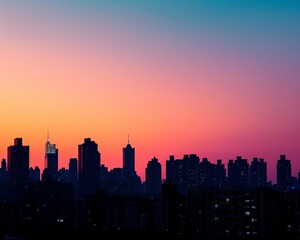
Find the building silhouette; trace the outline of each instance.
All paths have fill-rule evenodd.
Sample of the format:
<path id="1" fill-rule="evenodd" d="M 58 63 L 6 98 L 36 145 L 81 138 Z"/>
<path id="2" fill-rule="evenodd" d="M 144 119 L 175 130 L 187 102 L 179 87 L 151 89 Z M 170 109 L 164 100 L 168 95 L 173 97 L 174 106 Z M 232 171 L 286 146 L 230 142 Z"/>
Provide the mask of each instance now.
<path id="1" fill-rule="evenodd" d="M 277 172 L 277 183 L 278 187 L 282 190 L 288 190 L 289 186 L 291 182 L 291 165 L 290 160 L 287 160 L 285 155 L 280 155 L 280 159 L 278 161 L 277 159 L 277 164 L 276 168 Z"/>
<path id="2" fill-rule="evenodd" d="M 202 161 L 199 162 L 198 167 L 197 173 L 198 177 L 197 183 L 198 185 L 207 186 L 214 186 L 215 184 L 215 173 L 216 167 L 215 169 L 215 164 L 213 164 L 206 158 L 202 158 Z"/>
<path id="3" fill-rule="evenodd" d="M 250 187 L 255 188 L 259 188 L 263 187 L 267 185 L 267 164 L 264 160 L 263 158 L 260 158 L 254 157 L 249 167 L 249 181 Z"/>
<path id="4" fill-rule="evenodd" d="M 128 172 L 129 175 L 135 174 L 135 148 L 133 148 L 129 142 L 129 138 L 128 137 L 128 142 L 126 146 L 126 147 L 123 148 L 123 169 Z"/>
<path id="5" fill-rule="evenodd" d="M 47 139 L 45 146 L 45 171 L 47 171 L 51 176 L 55 181 L 58 177 L 58 149 L 56 148 L 56 144 L 51 144 L 50 142 L 49 133 Z"/>
<path id="6" fill-rule="evenodd" d="M 219 188 L 223 188 L 226 183 L 226 169 L 224 164 L 223 164 L 221 159 L 219 159 L 218 158 L 217 163 L 215 166 L 215 178 L 216 186 Z"/>
<path id="7" fill-rule="evenodd" d="M 98 150 L 98 144 L 94 141 L 91 140 L 91 138 L 85 138 L 83 143 L 79 145 L 78 146 L 78 168 L 79 194 L 84 195 L 88 194 L 95 193 L 99 185 L 100 162 L 100 160 L 101 156 L 99 151 Z"/>
<path id="8" fill-rule="evenodd" d="M 3 158 L 1 162 L 1 167 L 0 171 L 2 172 L 6 172 L 7 170 L 7 168 L 6 159 Z"/>
<path id="9" fill-rule="evenodd" d="M 0 198 L 5 198 L 7 196 L 9 188 L 8 183 L 8 177 L 7 166 L 6 159 L 3 158 L 1 162 L 0 175 Z"/>
<path id="10" fill-rule="evenodd" d="M 9 180 L 10 184 L 14 187 L 20 187 L 23 183 L 28 183 L 29 179 L 29 146 L 23 146 L 22 143 L 22 138 L 15 138 L 14 141 L 14 145 L 8 147 L 7 149 L 8 171 Z"/>
<path id="11" fill-rule="evenodd" d="M 37 166 L 33 167 L 35 168 L 31 167 L 30 166 L 29 173 L 29 181 L 32 182 L 39 181 L 40 179 L 40 168 Z"/>
<path id="12" fill-rule="evenodd" d="M 178 181 L 178 175 L 176 170 L 176 166 L 177 160 L 175 160 L 175 156 L 174 155 L 170 155 L 168 160 L 166 160 L 166 182 L 172 182 L 177 183 Z"/>
<path id="13" fill-rule="evenodd" d="M 145 170 L 145 189 L 146 195 L 151 196 L 159 194 L 161 191 L 162 178 L 161 165 L 156 157 L 153 157 L 149 162 L 148 160 L 147 166 Z"/>
<path id="14" fill-rule="evenodd" d="M 198 172 L 198 168 L 200 160 L 199 156 L 195 154 L 185 154 L 182 159 L 175 159 L 173 155 L 172 154 L 166 162 L 166 181 L 175 183 L 177 186 L 179 194 L 180 193 L 187 194 L 189 190 L 194 190 L 198 185 L 198 178 L 199 180 Z"/>
<path id="15" fill-rule="evenodd" d="M 7 179 L 7 166 L 6 159 L 3 158 L 1 162 L 0 175 L 0 179 L 4 181 Z"/>
<path id="16" fill-rule="evenodd" d="M 77 181 L 78 175 L 77 177 L 78 170 L 78 166 L 77 168 L 78 163 L 77 158 L 70 158 L 69 163 L 69 182 L 74 183 L 78 182 Z"/>
<path id="17" fill-rule="evenodd" d="M 241 156 L 237 156 L 237 158 L 233 161 L 234 160 L 229 160 L 228 165 L 228 181 L 230 185 L 230 186 L 234 187 L 243 188 L 247 187 L 249 182 L 248 183 L 249 165 L 247 159 L 243 159 Z"/>

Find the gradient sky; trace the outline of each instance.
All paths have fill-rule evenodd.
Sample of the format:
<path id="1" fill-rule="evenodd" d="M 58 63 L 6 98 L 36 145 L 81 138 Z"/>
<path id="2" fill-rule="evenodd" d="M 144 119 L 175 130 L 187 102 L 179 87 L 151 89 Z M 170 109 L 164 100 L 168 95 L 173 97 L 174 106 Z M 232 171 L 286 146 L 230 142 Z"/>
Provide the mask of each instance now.
<path id="1" fill-rule="evenodd" d="M 180 159 L 185 154 L 197 153 L 200 158 L 206 157 L 214 164 L 219 158 L 227 165 L 228 160 L 240 155 L 250 163 L 253 157 L 262 157 L 268 164 L 268 179 L 276 183 L 276 162 L 281 154 L 285 154 L 292 164 L 292 175 L 297 176 L 300 165 L 300 1 L 251 0 L 197 1 L 159 0 L 143 1 L 83 0 L 19 1 L 1 0 L 0 5 L 0 150 L 0 158 L 7 158 L 7 147 L 13 144 L 14 137 L 23 137 L 23 145 L 30 145 L 30 166 L 44 168 L 44 151 L 48 127 L 51 142 L 56 144 L 59 150 L 59 167 L 68 167 L 69 158 L 77 157 L 78 147 L 88 136 L 98 144 L 102 163 L 110 169 L 122 166 L 122 148 L 126 146 L 129 133 L 131 145 L 136 149 L 136 172 L 144 179 L 146 163 L 155 156 L 162 165 L 163 177 L 165 176 L 165 162 L 171 154 Z"/>

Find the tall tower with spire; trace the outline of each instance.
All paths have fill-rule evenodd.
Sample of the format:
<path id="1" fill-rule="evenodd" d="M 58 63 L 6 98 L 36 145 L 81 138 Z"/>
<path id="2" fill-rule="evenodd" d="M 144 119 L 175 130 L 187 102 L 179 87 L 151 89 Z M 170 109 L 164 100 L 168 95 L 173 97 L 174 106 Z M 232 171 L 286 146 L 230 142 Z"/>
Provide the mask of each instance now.
<path id="1" fill-rule="evenodd" d="M 132 147 L 129 140 L 129 134 L 128 136 L 128 142 L 125 148 L 123 148 L 123 169 L 126 169 L 130 175 L 135 173 L 135 148 Z"/>
<path id="2" fill-rule="evenodd" d="M 50 143 L 49 130 L 47 132 L 47 140 L 45 146 L 45 168 L 46 172 L 52 176 L 52 179 L 56 179 L 58 174 L 58 149 L 56 148 L 56 144 L 52 144 Z"/>

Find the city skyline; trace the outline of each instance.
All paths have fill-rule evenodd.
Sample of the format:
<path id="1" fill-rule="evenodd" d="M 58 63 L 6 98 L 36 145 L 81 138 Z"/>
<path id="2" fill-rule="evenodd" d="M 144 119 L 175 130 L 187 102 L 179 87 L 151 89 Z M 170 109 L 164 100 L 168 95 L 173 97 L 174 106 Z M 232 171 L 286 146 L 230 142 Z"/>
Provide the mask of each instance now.
<path id="1" fill-rule="evenodd" d="M 163 164 L 171 155 L 180 158 L 185 154 L 196 154 L 214 163 L 220 158 L 225 163 L 239 155 L 251 161 L 253 157 L 264 158 L 268 165 L 268 180 L 276 181 L 276 162 L 282 153 L 293 163 L 292 175 L 296 176 L 300 168 L 300 126 L 300 94 L 299 68 L 300 56 L 299 41 L 300 3 L 292 0 L 252 1 L 164 1 L 141 2 L 136 0 L 125 1 L 56 1 L 43 2 L 35 1 L 5 1 L 0 2 L 0 83 L 1 117 L 0 158 L 7 158 L 7 149 L 16 137 L 22 137 L 25 145 L 30 145 L 30 166 L 44 168 L 46 133 L 49 128 L 51 141 L 59 150 L 59 168 L 68 166 L 69 158 L 77 157 L 78 145 L 88 136 L 98 143 L 102 163 L 109 168 L 122 167 L 122 148 L 126 146 L 128 135 L 135 150 L 135 167 L 139 176 L 143 177 L 147 162 L 155 156 Z"/>
<path id="2" fill-rule="evenodd" d="M 154 156 L 148 160 L 142 174 L 137 171 L 135 165 L 136 161 L 135 156 L 135 147 L 130 143 L 128 135 L 128 142 L 123 148 L 123 161 L 121 166 L 112 166 L 109 168 L 102 162 L 101 153 L 98 148 L 98 143 L 90 138 L 84 138 L 83 143 L 77 145 L 78 149 L 77 155 L 69 159 L 68 166 L 59 167 L 59 161 L 58 148 L 56 148 L 56 144 L 51 144 L 50 141 L 49 132 L 48 131 L 45 147 L 45 159 L 44 166 L 30 164 L 30 144 L 23 144 L 23 138 L 19 137 L 14 138 L 14 144 L 7 146 L 7 158 L 2 158 L 6 165 L 6 171 L 9 171 L 10 167 L 10 156 L 11 148 L 24 145 L 23 146 L 27 149 L 27 155 L 24 161 L 27 162 L 28 168 L 35 170 L 39 169 L 41 180 L 43 173 L 50 174 L 56 182 L 59 178 L 59 171 L 63 170 L 78 169 L 78 175 L 83 169 L 82 161 L 84 154 L 83 146 L 88 144 L 86 150 L 94 149 L 98 152 L 96 157 L 88 154 L 86 158 L 93 161 L 93 167 L 89 169 L 94 172 L 95 177 L 101 172 L 94 171 L 101 166 L 111 173 L 118 169 L 123 169 L 129 173 L 138 176 L 142 182 L 145 182 L 146 178 L 147 167 L 155 162 L 160 166 L 162 184 L 167 178 L 167 166 L 169 161 L 173 160 L 181 162 L 190 159 L 194 162 L 193 158 L 196 157 L 200 164 L 213 164 L 216 168 L 219 166 L 223 166 L 225 171 L 225 176 L 230 179 L 230 175 L 232 176 L 240 174 L 243 170 L 239 169 L 237 174 L 233 174 L 230 169 L 235 162 L 243 162 L 246 171 L 244 180 L 251 185 L 250 174 L 253 174 L 253 171 L 258 171 L 256 163 L 263 163 L 265 169 L 264 172 L 264 181 L 270 185 L 277 185 L 278 183 L 278 178 L 283 179 L 279 181 L 286 181 L 286 170 L 278 172 L 278 167 L 281 168 L 288 163 L 290 169 L 289 169 L 287 174 L 296 181 L 300 175 L 300 170 L 293 174 L 295 171 L 293 168 L 293 161 L 287 158 L 285 154 L 280 154 L 276 161 L 276 171 L 273 173 L 274 179 L 269 178 L 269 172 L 268 165 L 263 157 L 253 157 L 250 159 L 245 158 L 241 155 L 237 155 L 227 161 L 219 158 L 215 163 L 206 157 L 202 157 L 195 153 L 185 153 L 181 156 L 175 156 L 171 153 L 168 158 L 160 162 L 156 156 Z M 77 163 L 74 167 L 74 159 Z"/>
<path id="3" fill-rule="evenodd" d="M 291 176 L 291 161 L 281 154 L 277 162 L 277 185 L 267 181 L 267 165 L 262 158 L 254 158 L 250 164 L 241 156 L 229 161 L 227 171 L 221 160 L 214 164 L 210 163 L 207 158 L 200 159 L 196 154 L 186 154 L 180 160 L 171 155 L 166 162 L 166 179 L 162 179 L 161 165 L 155 157 L 148 161 L 146 171 L 146 179 L 143 183 L 134 170 L 135 156 L 135 148 L 128 142 L 123 151 L 123 167 L 110 170 L 101 164 L 101 156 L 97 143 L 90 138 L 86 138 L 78 147 L 78 159 L 70 158 L 69 169 L 61 169 L 57 172 L 56 166 L 58 149 L 47 140 L 45 149 L 47 166 L 42 172 L 41 177 L 39 168 L 29 169 L 29 146 L 23 145 L 23 138 L 14 138 L 14 145 L 7 147 L 8 155 L 7 166 L 4 158 L 1 162 L 0 175 L 1 218 L 0 233 L 4 239 L 10 238 L 27 240 L 41 236 L 41 230 L 45 239 L 61 238 L 84 239 L 90 236 L 104 238 L 118 236 L 128 236 L 149 239 L 156 237 L 181 240 L 186 239 L 239 239 L 244 236 L 248 239 L 271 239 L 275 237 L 294 239 L 299 238 L 300 225 L 298 220 L 300 193 L 300 173 L 297 178 Z"/>

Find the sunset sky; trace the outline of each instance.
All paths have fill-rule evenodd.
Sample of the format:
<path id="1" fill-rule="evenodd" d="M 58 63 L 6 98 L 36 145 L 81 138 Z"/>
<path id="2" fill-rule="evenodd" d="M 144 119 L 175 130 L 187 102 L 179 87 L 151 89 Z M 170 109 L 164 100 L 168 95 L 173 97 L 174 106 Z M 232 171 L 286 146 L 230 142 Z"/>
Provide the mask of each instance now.
<path id="1" fill-rule="evenodd" d="M 189 0 L 130 0 L 126 1 L 100 0 L 81 0 L 21 1 L 1 0 L 0 5 L 0 158 L 7 158 L 7 147 L 13 144 L 14 138 L 21 137 L 24 145 L 30 145 L 30 166 L 44 168 L 44 154 L 48 128 L 51 143 L 55 143 L 59 151 L 59 167 L 68 167 L 69 158 L 77 157 L 79 144 L 89 137 L 97 143 L 101 154 L 101 163 L 109 168 L 122 167 L 122 148 L 126 146 L 128 137 L 136 152 L 136 172 L 144 179 L 146 163 L 155 156 L 162 165 L 163 177 L 165 176 L 165 162 L 171 154 L 178 158 L 194 153 L 214 163 L 220 158 L 227 165 L 228 160 L 240 155 L 250 163 L 253 157 L 262 157 L 268 164 L 268 179 L 276 183 L 276 162 L 281 154 L 285 154 L 292 164 L 292 175 L 297 176 L 300 166 L 300 1 L 222 0 L 199 1 Z"/>

